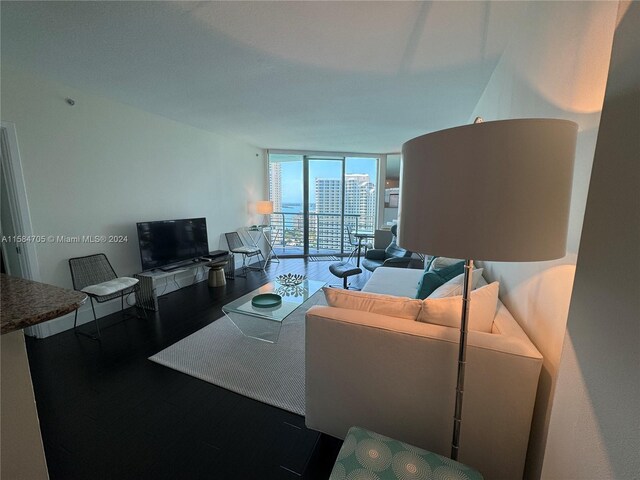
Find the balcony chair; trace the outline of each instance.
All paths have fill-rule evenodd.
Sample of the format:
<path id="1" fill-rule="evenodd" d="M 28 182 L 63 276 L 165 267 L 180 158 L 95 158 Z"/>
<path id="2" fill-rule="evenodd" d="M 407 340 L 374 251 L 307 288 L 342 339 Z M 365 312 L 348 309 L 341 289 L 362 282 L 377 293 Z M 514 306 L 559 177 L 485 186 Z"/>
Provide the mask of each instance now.
<path id="1" fill-rule="evenodd" d="M 74 289 L 89 295 L 97 334 L 89 334 L 78 329 L 77 322 L 78 310 L 75 311 L 74 322 L 74 332 L 88 337 L 97 341 L 101 336 L 101 332 L 95 310 L 94 302 L 102 303 L 120 297 L 121 301 L 121 309 L 123 313 L 123 319 L 129 318 L 124 315 L 124 297 L 134 292 L 139 288 L 138 279 L 127 277 L 118 277 L 104 253 L 68 259 Z M 144 315 L 146 319 L 146 313 L 143 308 Z"/>
<path id="2" fill-rule="evenodd" d="M 352 248 L 347 258 L 347 262 L 353 258 L 357 253 L 360 240 L 355 236 L 355 233 L 350 226 L 345 226 L 348 236 L 348 243 Z M 367 241 L 360 246 L 364 248 L 365 255 L 369 249 L 373 248 L 371 241 Z"/>
<path id="3" fill-rule="evenodd" d="M 264 270 L 266 263 L 265 259 L 259 247 L 255 246 L 248 246 L 244 244 L 238 232 L 225 233 L 226 240 L 229 247 L 229 251 L 233 253 L 237 253 L 242 255 L 243 262 L 242 263 L 242 269 L 245 276 L 248 269 Z M 263 266 L 260 268 L 251 267 L 245 263 L 247 259 L 258 255 L 258 258 L 262 258 Z"/>
<path id="4" fill-rule="evenodd" d="M 412 252 L 399 247 L 396 242 L 397 224 L 391 227 L 391 232 L 393 236 L 390 244 L 384 249 L 370 249 L 365 253 L 365 257 L 362 262 L 363 267 L 372 272 L 377 268 L 381 266 L 390 267 L 407 268 L 411 261 Z"/>
<path id="5" fill-rule="evenodd" d="M 345 226 L 347 233 L 348 244 L 351 248 L 351 249 L 346 261 L 348 262 L 349 260 L 353 258 L 353 257 L 357 251 L 358 245 L 358 239 L 355 237 L 353 232 L 350 226 Z"/>

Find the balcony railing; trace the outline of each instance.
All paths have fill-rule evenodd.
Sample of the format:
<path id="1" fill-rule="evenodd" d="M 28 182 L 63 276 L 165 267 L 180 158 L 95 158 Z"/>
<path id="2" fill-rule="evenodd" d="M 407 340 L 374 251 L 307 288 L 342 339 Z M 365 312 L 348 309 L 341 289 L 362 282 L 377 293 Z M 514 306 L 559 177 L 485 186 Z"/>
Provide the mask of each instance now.
<path id="1" fill-rule="evenodd" d="M 350 226 L 354 233 L 359 229 L 373 231 L 373 218 L 369 219 L 357 214 L 343 214 L 309 213 L 309 253 L 324 254 L 333 254 L 348 253 L 352 248 L 346 227 Z M 271 226 L 271 240 L 278 255 L 299 254 L 304 252 L 304 213 L 275 212 L 270 216 Z"/>

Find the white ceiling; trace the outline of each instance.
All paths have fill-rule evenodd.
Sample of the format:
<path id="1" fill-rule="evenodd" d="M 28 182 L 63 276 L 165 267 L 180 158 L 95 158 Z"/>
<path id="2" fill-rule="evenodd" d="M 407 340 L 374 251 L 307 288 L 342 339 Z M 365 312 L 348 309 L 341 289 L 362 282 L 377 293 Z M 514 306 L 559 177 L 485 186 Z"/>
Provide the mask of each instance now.
<path id="1" fill-rule="evenodd" d="M 237 137 L 259 147 L 354 152 L 397 152 L 403 142 L 417 135 L 467 122 L 521 14 L 522 2 L 64 2 L 0 2 L 2 61 L 47 77 L 193 126 Z"/>

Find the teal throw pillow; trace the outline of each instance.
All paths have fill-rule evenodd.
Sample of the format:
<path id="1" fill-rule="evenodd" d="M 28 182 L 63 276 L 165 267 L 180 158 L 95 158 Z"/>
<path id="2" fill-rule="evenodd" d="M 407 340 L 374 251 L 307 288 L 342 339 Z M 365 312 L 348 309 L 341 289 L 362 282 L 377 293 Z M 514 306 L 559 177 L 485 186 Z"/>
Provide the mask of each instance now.
<path id="1" fill-rule="evenodd" d="M 418 289 L 415 298 L 420 299 L 425 299 L 435 290 L 446 282 L 463 273 L 464 269 L 464 262 L 458 262 L 458 263 L 445 267 L 436 271 L 425 271 L 418 285 Z"/>
<path id="2" fill-rule="evenodd" d="M 437 257 L 435 256 L 427 256 L 427 258 L 424 263 L 424 268 L 425 272 L 428 271 L 431 265 Z"/>
<path id="3" fill-rule="evenodd" d="M 430 271 L 432 272 L 424 272 L 422 278 L 418 284 L 418 288 L 415 299 L 424 299 L 428 297 L 431 293 L 446 282 L 437 272 Z"/>
<path id="4" fill-rule="evenodd" d="M 463 273 L 464 271 L 464 261 L 459 262 L 440 269 L 434 270 L 437 273 L 445 280 L 445 282 L 450 280 Z"/>

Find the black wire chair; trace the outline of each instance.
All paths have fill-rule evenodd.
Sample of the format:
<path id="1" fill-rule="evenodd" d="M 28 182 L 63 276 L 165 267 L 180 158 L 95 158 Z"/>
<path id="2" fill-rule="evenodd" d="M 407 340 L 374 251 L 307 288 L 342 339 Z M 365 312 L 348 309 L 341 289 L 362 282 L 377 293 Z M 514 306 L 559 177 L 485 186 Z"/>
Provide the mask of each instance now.
<path id="1" fill-rule="evenodd" d="M 121 309 L 123 313 L 123 319 L 129 318 L 124 315 L 124 297 L 138 290 L 139 286 L 138 280 L 127 277 L 118 277 L 104 253 L 68 259 L 74 289 L 81 291 L 89 296 L 97 332 L 97 336 L 79 330 L 77 324 L 78 309 L 75 311 L 74 324 L 74 332 L 96 340 L 102 336 L 95 310 L 94 301 L 101 303 L 120 297 L 121 301 Z M 143 310 L 145 317 L 147 313 Z M 104 294 L 101 292 L 109 292 Z"/>
<path id="2" fill-rule="evenodd" d="M 229 232 L 225 234 L 226 240 L 229 247 L 229 251 L 233 253 L 238 253 L 242 255 L 242 269 L 244 274 L 246 275 L 246 271 L 251 268 L 251 267 L 246 264 L 246 259 L 251 257 L 258 256 L 258 258 L 262 258 L 263 265 L 266 266 L 266 262 L 259 247 L 255 246 L 248 246 L 244 244 L 238 232 Z"/>
<path id="3" fill-rule="evenodd" d="M 346 225 L 345 228 L 347 232 L 348 243 L 351 248 L 351 250 L 348 256 L 346 261 L 348 262 L 349 260 L 353 258 L 357 251 L 358 247 L 358 240 L 355 236 L 353 231 L 350 226 Z"/>

